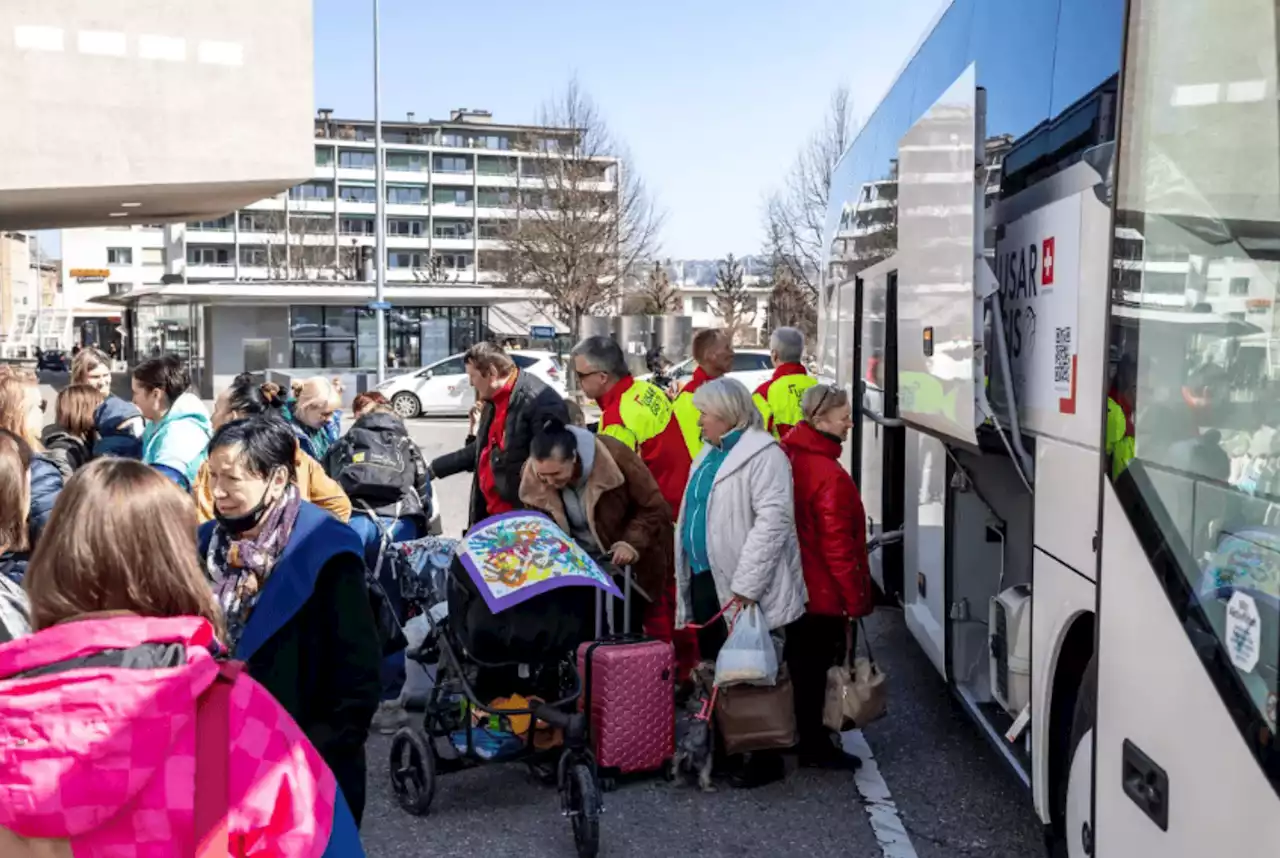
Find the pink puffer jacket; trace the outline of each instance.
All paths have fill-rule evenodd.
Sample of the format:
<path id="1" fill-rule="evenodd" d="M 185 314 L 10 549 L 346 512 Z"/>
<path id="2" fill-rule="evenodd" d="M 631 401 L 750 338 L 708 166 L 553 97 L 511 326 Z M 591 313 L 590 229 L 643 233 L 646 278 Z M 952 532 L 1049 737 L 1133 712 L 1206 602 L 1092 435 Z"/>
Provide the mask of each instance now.
<path id="1" fill-rule="evenodd" d="M 59 855 L 146 858 L 193 855 L 197 767 L 196 716 L 198 699 L 219 673 L 209 649 L 214 631 L 206 620 L 195 618 L 159 619 L 125 616 L 71 621 L 0 646 L 0 856 Z M 354 826 L 330 771 L 290 717 L 262 687 L 242 673 L 230 689 L 227 779 L 230 856 L 287 856 L 362 855 Z"/>

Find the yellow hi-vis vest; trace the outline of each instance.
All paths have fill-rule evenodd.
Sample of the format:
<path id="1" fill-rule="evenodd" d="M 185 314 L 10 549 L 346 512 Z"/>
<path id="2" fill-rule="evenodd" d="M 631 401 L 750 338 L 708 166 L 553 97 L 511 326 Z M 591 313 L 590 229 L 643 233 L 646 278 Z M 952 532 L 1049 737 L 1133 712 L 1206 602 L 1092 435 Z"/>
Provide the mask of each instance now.
<path id="1" fill-rule="evenodd" d="M 766 426 L 779 438 L 804 419 L 801 404 L 803 394 L 818 383 L 816 379 L 809 375 L 801 364 L 787 363 L 778 366 L 772 379 L 757 388 L 754 398 L 766 419 Z"/>
<path id="2" fill-rule="evenodd" d="M 1107 417 L 1105 443 L 1105 452 L 1110 457 L 1112 479 L 1118 478 L 1135 455 L 1136 443 L 1134 436 L 1129 431 L 1127 418 L 1123 409 L 1114 399 L 1107 397 Z"/>
<path id="3" fill-rule="evenodd" d="M 691 459 L 696 457 L 704 445 L 698 423 L 700 413 L 693 402 L 693 394 L 701 384 L 711 380 L 699 366 L 690 381 L 679 393 L 673 403 L 673 411 L 677 419 L 680 431 L 689 450 Z M 762 416 L 765 429 L 771 429 L 771 413 L 768 405 L 762 397 L 757 394 L 752 397 Z"/>

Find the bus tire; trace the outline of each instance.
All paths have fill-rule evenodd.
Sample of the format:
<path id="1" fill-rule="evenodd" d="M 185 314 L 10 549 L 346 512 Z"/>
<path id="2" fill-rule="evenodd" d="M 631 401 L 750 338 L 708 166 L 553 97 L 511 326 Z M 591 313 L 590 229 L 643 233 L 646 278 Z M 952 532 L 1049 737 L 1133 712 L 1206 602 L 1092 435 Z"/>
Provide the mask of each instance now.
<path id="1" fill-rule="evenodd" d="M 1060 805 L 1056 817 L 1064 821 L 1051 853 L 1062 858 L 1088 858 L 1094 854 L 1094 828 L 1092 816 L 1093 754 L 1097 700 L 1097 663 L 1095 655 L 1086 668 L 1076 699 L 1071 725 L 1067 759 L 1065 789 L 1058 791 Z"/>

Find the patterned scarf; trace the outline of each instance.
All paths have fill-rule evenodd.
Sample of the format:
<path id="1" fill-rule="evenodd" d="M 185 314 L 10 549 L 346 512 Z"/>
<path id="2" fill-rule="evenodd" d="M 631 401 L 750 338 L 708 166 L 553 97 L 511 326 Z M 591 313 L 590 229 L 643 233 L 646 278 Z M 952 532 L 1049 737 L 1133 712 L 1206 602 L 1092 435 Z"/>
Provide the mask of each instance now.
<path id="1" fill-rule="evenodd" d="M 225 644 L 233 652 L 277 560 L 288 544 L 299 512 L 301 501 L 297 487 L 291 483 L 286 488 L 283 496 L 266 515 L 257 537 L 236 539 L 219 527 L 215 527 L 209 548 L 206 571 L 217 599 L 224 612 L 227 630 Z"/>

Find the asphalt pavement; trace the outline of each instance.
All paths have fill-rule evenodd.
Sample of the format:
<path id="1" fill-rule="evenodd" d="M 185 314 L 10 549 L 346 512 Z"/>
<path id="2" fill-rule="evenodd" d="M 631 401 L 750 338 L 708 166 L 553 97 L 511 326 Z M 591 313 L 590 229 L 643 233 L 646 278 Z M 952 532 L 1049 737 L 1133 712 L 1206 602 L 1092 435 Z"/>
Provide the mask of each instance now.
<path id="1" fill-rule="evenodd" d="M 797 770 L 781 783 L 746 792 L 724 787 L 706 795 L 691 787 L 676 787 L 658 778 L 625 783 L 605 797 L 606 810 L 601 822 L 603 856 L 769 856 L 900 858 L 1037 858 L 1044 854 L 1040 829 L 1028 793 L 952 701 L 941 678 L 906 631 L 900 612 L 882 609 L 867 621 L 867 632 L 890 685 L 890 713 L 866 729 L 864 736 L 904 831 L 902 838 L 885 829 L 886 804 L 865 768 L 858 778 L 848 773 Z M 396 805 L 388 779 L 389 737 L 374 734 L 369 741 L 369 797 L 362 835 L 370 858 L 402 858 L 406 856 L 507 854 L 539 858 L 572 858 L 574 851 L 569 822 L 561 816 L 556 791 L 535 782 L 520 765 L 488 766 L 442 777 L 429 817 L 411 817 Z M 466 421 L 427 418 L 410 421 L 411 433 L 427 458 L 459 448 L 466 435 Z M 465 526 L 470 474 L 460 474 L 437 483 L 445 535 L 458 535 Z M 875 828 L 864 795 L 875 799 Z"/>

